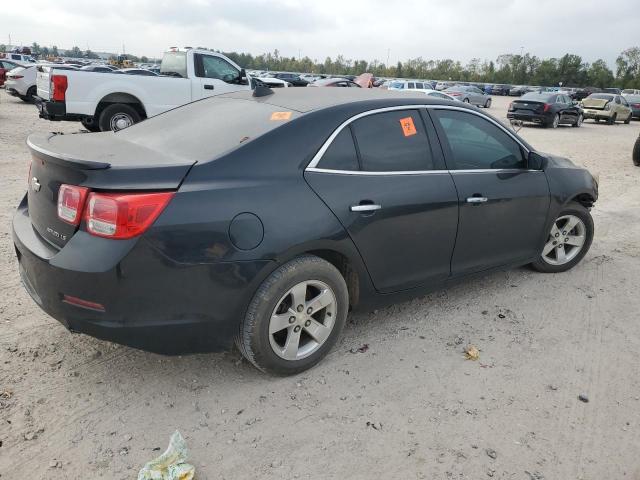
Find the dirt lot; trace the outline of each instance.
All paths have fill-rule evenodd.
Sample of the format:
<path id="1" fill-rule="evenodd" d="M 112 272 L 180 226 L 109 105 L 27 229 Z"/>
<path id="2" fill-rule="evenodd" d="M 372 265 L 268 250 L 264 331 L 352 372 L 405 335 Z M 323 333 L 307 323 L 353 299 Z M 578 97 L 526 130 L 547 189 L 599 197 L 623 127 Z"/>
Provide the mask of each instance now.
<path id="1" fill-rule="evenodd" d="M 591 251 L 580 265 L 566 274 L 542 275 L 524 268 L 491 276 L 383 310 L 351 316 L 341 341 L 324 363 L 299 377 L 281 379 L 266 377 L 233 353 L 166 358 L 72 334 L 37 308 L 20 285 L 10 231 L 11 216 L 26 187 L 28 155 L 24 140 L 31 131 L 77 131 L 80 124 L 39 121 L 35 108 L 0 92 L 0 322 L 0 478 L 64 479 L 134 479 L 140 466 L 164 449 L 171 433 L 178 428 L 187 440 L 199 479 L 289 478 L 506 479 L 640 479 L 640 178 L 640 169 L 632 167 L 631 152 L 639 124 L 608 126 L 589 122 L 579 129 L 564 127 L 554 130 L 527 127 L 520 133 L 539 149 L 564 155 L 600 174 L 600 199 L 595 208 L 596 235 Z M 465 360 L 462 349 L 469 342 L 481 350 L 478 362 Z M 492 113 L 504 118 L 508 98 L 495 98 Z M 588 395 L 588 404 L 577 400 L 580 394 Z M 366 343 L 369 348 L 360 354 L 357 349 Z"/>

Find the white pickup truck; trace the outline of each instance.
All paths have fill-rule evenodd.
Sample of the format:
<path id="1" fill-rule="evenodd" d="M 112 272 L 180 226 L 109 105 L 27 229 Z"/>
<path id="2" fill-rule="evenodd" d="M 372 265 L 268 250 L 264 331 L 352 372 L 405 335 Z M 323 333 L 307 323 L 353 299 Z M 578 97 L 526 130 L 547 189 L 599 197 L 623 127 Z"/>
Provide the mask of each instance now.
<path id="1" fill-rule="evenodd" d="M 195 49 L 181 50 L 172 49 L 164 54 L 160 69 L 160 76 L 131 75 L 85 71 L 62 71 L 50 66 L 39 66 L 37 76 L 37 94 L 35 101 L 41 118 L 52 120 L 80 121 L 87 130 L 94 131 L 116 131 L 176 107 L 207 97 L 235 91 L 253 88 L 256 80 L 246 75 L 244 70 L 225 56 L 215 52 Z M 271 87 L 288 86 L 285 82 L 275 79 L 257 79 Z"/>

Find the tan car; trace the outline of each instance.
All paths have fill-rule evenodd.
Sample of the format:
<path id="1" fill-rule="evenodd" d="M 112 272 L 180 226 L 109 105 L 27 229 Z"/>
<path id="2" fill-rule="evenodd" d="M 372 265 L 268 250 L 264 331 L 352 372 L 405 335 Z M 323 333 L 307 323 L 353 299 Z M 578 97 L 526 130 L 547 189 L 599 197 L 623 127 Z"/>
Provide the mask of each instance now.
<path id="1" fill-rule="evenodd" d="M 632 117 L 632 111 L 626 99 L 622 95 L 603 93 L 593 93 L 582 101 L 582 105 L 584 112 L 584 119 L 594 119 L 596 123 L 603 119 L 609 124 L 613 124 L 617 121 L 624 121 L 625 124 L 629 124 Z"/>

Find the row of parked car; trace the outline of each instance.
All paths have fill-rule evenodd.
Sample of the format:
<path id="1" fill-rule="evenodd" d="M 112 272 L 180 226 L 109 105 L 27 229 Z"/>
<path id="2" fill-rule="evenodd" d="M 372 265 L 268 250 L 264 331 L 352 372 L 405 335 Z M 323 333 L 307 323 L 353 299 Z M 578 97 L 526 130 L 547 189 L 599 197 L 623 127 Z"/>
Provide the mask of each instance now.
<path id="1" fill-rule="evenodd" d="M 629 124 L 633 118 L 640 119 L 640 94 L 630 95 L 625 95 L 614 93 L 593 93 L 580 101 L 573 99 L 565 92 L 556 92 L 541 91 L 526 93 L 519 99 L 512 102 L 508 108 L 507 119 L 538 124 L 544 127 L 556 128 L 563 123 L 576 127 L 580 127 L 585 119 L 592 119 L 596 123 L 603 121 L 610 125 L 620 122 Z"/>

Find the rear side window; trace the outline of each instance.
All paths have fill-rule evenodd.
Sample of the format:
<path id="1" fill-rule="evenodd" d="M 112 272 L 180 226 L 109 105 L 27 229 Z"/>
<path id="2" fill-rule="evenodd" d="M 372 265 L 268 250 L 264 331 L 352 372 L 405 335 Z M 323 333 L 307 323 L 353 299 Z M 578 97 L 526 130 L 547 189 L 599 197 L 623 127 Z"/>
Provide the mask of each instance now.
<path id="1" fill-rule="evenodd" d="M 375 172 L 386 171 L 421 171 L 434 169 L 434 164 L 425 130 L 419 112 L 414 110 L 396 111 L 375 114 L 364 117 L 352 123 L 352 128 L 359 152 L 362 170 Z"/>
<path id="2" fill-rule="evenodd" d="M 443 131 L 455 164 L 453 170 L 499 169 L 516 169 L 525 168 L 526 164 L 523 153 L 519 144 L 505 132 L 489 121 L 477 115 L 458 111 L 436 110 L 436 118 Z"/>
<path id="3" fill-rule="evenodd" d="M 324 154 L 317 168 L 336 170 L 341 170 L 354 171 L 359 169 L 356 150 L 350 127 L 347 125 L 333 141 L 330 146 Z"/>

